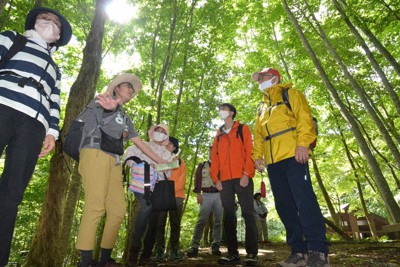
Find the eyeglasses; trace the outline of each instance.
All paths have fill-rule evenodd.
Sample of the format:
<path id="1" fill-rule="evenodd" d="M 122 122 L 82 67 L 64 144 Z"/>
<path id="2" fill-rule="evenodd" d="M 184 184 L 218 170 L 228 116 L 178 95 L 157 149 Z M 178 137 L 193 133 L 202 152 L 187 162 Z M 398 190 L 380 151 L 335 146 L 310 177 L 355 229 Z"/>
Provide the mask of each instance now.
<path id="1" fill-rule="evenodd" d="M 60 21 L 56 15 L 53 15 L 52 17 L 51 13 L 42 13 L 38 15 L 37 15 L 36 19 L 43 19 L 47 21 L 52 21 L 61 31 L 62 27 L 61 23 Z"/>
<path id="2" fill-rule="evenodd" d="M 265 77 L 270 77 L 271 78 L 275 76 L 276 75 L 270 74 L 260 74 L 258 77 L 258 82 L 262 81 L 264 78 Z"/>
<path id="3" fill-rule="evenodd" d="M 133 91 L 134 94 L 135 90 L 132 84 L 127 82 L 126 82 L 124 83 L 119 84 L 119 87 L 124 86 L 126 86 L 129 90 Z"/>

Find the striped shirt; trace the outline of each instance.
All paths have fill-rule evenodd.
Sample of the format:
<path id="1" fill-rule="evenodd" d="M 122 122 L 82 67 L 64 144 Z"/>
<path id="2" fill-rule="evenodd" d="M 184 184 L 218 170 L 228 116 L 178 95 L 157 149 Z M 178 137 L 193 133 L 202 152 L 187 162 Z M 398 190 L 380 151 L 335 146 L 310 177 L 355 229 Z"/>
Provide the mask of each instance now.
<path id="1" fill-rule="evenodd" d="M 60 87 L 61 73 L 52 59 L 50 51 L 32 39 L 28 38 L 27 45 L 12 58 L 0 70 L 0 104 L 10 107 L 38 120 L 45 127 L 47 134 L 53 135 L 57 140 L 59 135 L 60 95 Z M 16 34 L 13 30 L 0 33 L 0 56 L 1 58 L 6 54 L 13 43 Z M 32 78 L 42 84 L 44 89 L 44 93 L 39 92 L 32 83 L 28 82 L 22 87 L 17 84 L 21 81 L 22 77 L 28 78 Z"/>

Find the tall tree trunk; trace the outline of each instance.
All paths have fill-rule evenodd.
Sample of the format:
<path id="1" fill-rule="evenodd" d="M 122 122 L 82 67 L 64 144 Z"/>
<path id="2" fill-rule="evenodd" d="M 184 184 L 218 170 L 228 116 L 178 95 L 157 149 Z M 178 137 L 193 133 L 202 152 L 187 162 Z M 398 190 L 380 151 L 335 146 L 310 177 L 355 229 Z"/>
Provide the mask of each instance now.
<path id="1" fill-rule="evenodd" d="M 340 222 L 331 200 L 327 191 L 322 180 L 315 157 L 311 157 L 311 158 L 316 179 L 323 195 L 329 211 L 333 220 L 334 223 L 339 227 L 340 227 Z"/>
<path id="2" fill-rule="evenodd" d="M 379 65 L 363 38 L 357 30 L 356 28 L 351 22 L 340 5 L 337 0 L 332 0 L 335 6 L 346 23 L 364 50 L 367 57 L 371 64 L 382 81 L 392 100 L 397 111 L 398 115 L 400 115 L 400 101 L 399 97 L 393 87 L 388 80 L 382 69 Z M 400 66 L 398 74 L 400 76 Z"/>
<path id="3" fill-rule="evenodd" d="M 367 221 L 372 237 L 374 241 L 377 241 L 379 237 L 378 236 L 376 230 L 375 224 L 373 220 L 368 211 L 368 209 L 366 205 L 362 189 L 360 181 L 357 177 L 356 179 L 357 189 L 360 198 L 360 202 L 362 207 L 363 212 Z"/>
<path id="4" fill-rule="evenodd" d="M 361 204 L 363 211 L 368 223 L 373 239 L 376 241 L 378 238 L 376 231 L 375 225 L 370 216 L 368 210 L 366 206 L 364 197 L 361 186 L 359 174 L 358 176 L 358 168 L 355 166 L 354 161 L 346 141 L 339 123 L 337 119 L 336 120 L 337 128 L 339 129 L 340 137 L 341 142 L 342 142 L 349 162 L 354 172 L 354 174 L 360 199 Z M 331 103 L 330 104 L 331 110 L 333 110 Z"/>
<path id="5" fill-rule="evenodd" d="M 371 31 L 365 23 L 355 14 L 352 16 L 355 21 L 357 25 L 369 39 L 370 41 L 386 59 L 392 66 L 395 71 L 399 76 L 400 74 L 400 65 L 390 52 L 383 45 Z M 344 6 L 348 11 L 348 7 L 347 4 L 345 0 L 340 0 Z M 389 6 L 385 6 L 396 16 L 398 15 L 392 11 Z M 355 13 L 354 10 L 353 13 Z"/>
<path id="6" fill-rule="evenodd" d="M 162 97 L 167 75 L 168 75 L 169 68 L 172 62 L 173 58 L 174 50 L 172 46 L 175 38 L 175 30 L 177 21 L 178 11 L 178 5 L 177 0 L 173 0 L 173 12 L 171 20 L 170 28 L 169 39 L 167 50 L 166 53 L 165 51 L 166 56 L 164 60 L 162 69 L 158 80 L 157 89 L 158 94 L 157 105 L 157 116 L 156 120 L 157 124 L 159 124 L 161 120 L 161 115 Z"/>
<path id="7" fill-rule="evenodd" d="M 400 167 L 400 153 L 385 126 L 377 114 L 378 110 L 374 110 L 374 109 L 369 102 L 365 91 L 358 83 L 350 73 L 348 69 L 345 65 L 336 51 L 331 44 L 325 32 L 314 15 L 315 14 L 310 14 L 314 22 L 317 26 L 319 33 L 329 51 L 341 69 L 345 76 L 349 81 L 352 87 L 356 91 L 359 96 L 362 103 L 373 120 L 381 134 L 384 138 L 388 147 L 391 151 L 397 165 Z M 307 1 L 304 2 L 308 5 Z"/>
<path id="8" fill-rule="evenodd" d="M 124 262 L 127 262 L 130 256 L 130 252 L 132 243 L 133 225 L 134 225 L 137 213 L 140 207 L 139 203 L 131 193 L 129 193 L 128 199 L 127 204 L 128 202 L 127 213 L 127 223 L 126 230 L 127 228 L 126 234 L 124 250 L 123 257 Z"/>
<path id="9" fill-rule="evenodd" d="M 384 161 L 386 165 L 389 169 L 396 183 L 398 189 L 400 189 L 400 181 L 398 177 L 397 176 L 395 168 L 391 163 L 388 158 L 383 155 L 378 149 L 376 146 L 374 141 L 370 136 L 368 132 L 365 128 L 361 121 L 356 117 L 354 117 L 357 122 L 358 122 L 359 126 L 364 133 L 364 134 L 368 141 L 370 145 L 370 146 L 377 155 Z"/>
<path id="10" fill-rule="evenodd" d="M 151 107 L 155 106 L 155 99 L 157 95 L 157 89 L 155 79 L 156 81 L 156 44 L 158 36 L 159 28 L 159 22 L 155 27 L 152 40 L 151 53 L 150 70 L 151 74 L 150 83 L 151 87 L 154 91 L 154 96 L 151 101 Z M 147 126 L 148 130 L 152 125 L 153 117 L 152 115 L 149 111 L 147 121 Z"/>
<path id="11" fill-rule="evenodd" d="M 186 69 L 188 58 L 189 48 L 188 50 L 188 45 L 192 40 L 192 35 L 185 35 L 190 37 L 186 37 L 184 53 L 181 77 L 182 77 L 179 83 L 179 92 L 177 97 L 175 109 L 175 113 L 173 119 L 172 127 L 171 136 L 175 136 L 176 134 L 176 130 L 178 126 L 178 121 L 181 101 L 185 83 L 185 79 Z M 192 29 L 192 24 L 194 12 L 193 12 L 195 7 L 197 3 L 197 1 L 193 1 L 191 5 L 189 22 L 186 26 L 186 32 L 190 31 L 191 27 Z"/>
<path id="12" fill-rule="evenodd" d="M 70 175 L 67 168 L 66 161 L 71 165 L 71 159 L 65 158 L 62 152 L 62 146 L 60 138 L 56 144 L 55 152 L 51 159 L 50 172 L 48 186 L 37 231 L 32 244 L 25 267 L 35 266 L 48 267 L 62 266 L 63 260 L 60 254 L 60 242 L 63 218 L 64 204 L 67 190 L 66 186 Z M 78 76 L 71 88 L 66 109 L 64 124 L 61 135 L 63 137 L 71 122 L 84 107 L 87 102 L 94 97 L 102 60 L 102 42 L 105 22 L 107 17 L 105 11 L 105 7 L 109 0 L 97 0 L 95 14 L 83 53 L 83 59 L 81 68 Z"/>
<path id="13" fill-rule="evenodd" d="M 7 5 L 8 1 L 9 0 L 1 0 L 0 3 L 0 17 L 2 15 L 6 5 Z"/>
<path id="14" fill-rule="evenodd" d="M 64 259 L 67 255 L 68 250 L 70 246 L 70 235 L 75 215 L 76 205 L 80 195 L 80 187 L 81 177 L 78 172 L 78 164 L 75 164 L 68 189 L 66 201 L 63 214 L 63 219 L 61 232 L 60 245 L 60 257 Z"/>
<path id="15" fill-rule="evenodd" d="M 285 59 L 285 55 L 282 52 L 280 48 L 278 39 L 277 34 L 275 29 L 276 28 L 272 26 L 273 32 L 274 42 L 277 50 L 279 54 L 279 58 L 285 69 L 286 74 L 288 75 L 288 79 L 290 80 L 292 79 L 290 73 L 288 65 Z"/>
<path id="16" fill-rule="evenodd" d="M 378 163 L 374 156 L 369 149 L 367 144 L 356 122 L 345 106 L 336 90 L 330 80 L 323 67 L 305 36 L 297 20 L 294 16 L 289 7 L 286 0 L 282 0 L 283 5 L 288 16 L 301 40 L 306 50 L 314 64 L 332 98 L 335 102 L 342 115 L 351 126 L 351 130 L 355 137 L 366 159 L 377 182 L 380 194 L 388 208 L 390 216 L 395 223 L 400 222 L 400 207 L 396 202 L 385 178 L 382 173 Z"/>

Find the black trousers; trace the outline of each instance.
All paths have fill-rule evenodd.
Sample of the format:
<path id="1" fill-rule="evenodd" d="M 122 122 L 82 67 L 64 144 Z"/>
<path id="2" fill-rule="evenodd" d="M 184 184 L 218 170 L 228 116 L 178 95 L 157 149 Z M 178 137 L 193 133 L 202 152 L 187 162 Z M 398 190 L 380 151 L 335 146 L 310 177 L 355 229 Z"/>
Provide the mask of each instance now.
<path id="1" fill-rule="evenodd" d="M 4 169 L 0 179 L 0 267 L 6 266 L 8 262 L 15 223 L 19 205 L 22 201 L 24 192 L 34 171 L 45 136 L 45 128 L 39 121 L 16 110 L 0 104 L 0 153 L 5 152 L 5 160 Z"/>
<path id="2" fill-rule="evenodd" d="M 146 233 L 143 243 L 143 255 L 149 257 L 151 256 L 155 244 L 158 249 L 165 250 L 165 231 L 167 216 L 169 213 L 170 221 L 170 249 L 179 248 L 180 238 L 180 231 L 181 229 L 180 224 L 182 216 L 183 206 L 183 198 L 176 198 L 177 210 L 174 210 L 166 212 L 158 212 L 152 211 L 149 217 Z"/>
<path id="3" fill-rule="evenodd" d="M 233 254 L 238 255 L 237 225 L 236 209 L 235 200 L 235 195 L 237 195 L 242 215 L 245 222 L 245 247 L 247 254 L 258 255 L 258 236 L 257 229 L 253 212 L 254 208 L 253 203 L 254 186 L 253 179 L 249 179 L 249 183 L 247 187 L 241 187 L 239 178 L 235 179 L 229 180 L 222 182 L 223 189 L 220 193 L 222 205 L 224 209 L 224 230 L 229 254 Z"/>

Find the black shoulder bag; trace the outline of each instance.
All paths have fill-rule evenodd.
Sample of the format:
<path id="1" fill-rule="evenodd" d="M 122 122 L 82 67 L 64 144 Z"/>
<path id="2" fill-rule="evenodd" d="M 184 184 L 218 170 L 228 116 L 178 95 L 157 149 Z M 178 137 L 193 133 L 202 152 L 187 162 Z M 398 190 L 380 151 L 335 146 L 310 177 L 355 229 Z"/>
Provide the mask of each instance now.
<path id="1" fill-rule="evenodd" d="M 175 195 L 174 181 L 168 179 L 165 173 L 164 174 L 165 180 L 158 181 L 155 186 L 153 192 L 151 196 L 152 202 L 152 211 L 162 211 L 175 210 L 177 209 Z"/>

